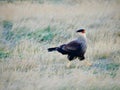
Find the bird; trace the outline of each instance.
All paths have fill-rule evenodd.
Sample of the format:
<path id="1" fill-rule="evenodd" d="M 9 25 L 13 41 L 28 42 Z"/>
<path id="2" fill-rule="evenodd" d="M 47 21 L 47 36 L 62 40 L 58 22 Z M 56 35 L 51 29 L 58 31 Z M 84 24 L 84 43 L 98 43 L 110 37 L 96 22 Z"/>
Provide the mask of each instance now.
<path id="1" fill-rule="evenodd" d="M 80 29 L 75 32 L 79 34 L 79 37 L 76 39 L 65 44 L 63 44 L 57 47 L 54 47 L 48 48 L 48 52 L 51 52 L 56 51 L 62 54 L 63 55 L 67 55 L 68 60 L 70 61 L 67 66 L 69 67 L 71 63 L 71 61 L 76 59 L 77 57 L 80 61 L 85 60 L 85 54 L 87 49 L 87 45 L 86 30 L 84 29 Z"/>

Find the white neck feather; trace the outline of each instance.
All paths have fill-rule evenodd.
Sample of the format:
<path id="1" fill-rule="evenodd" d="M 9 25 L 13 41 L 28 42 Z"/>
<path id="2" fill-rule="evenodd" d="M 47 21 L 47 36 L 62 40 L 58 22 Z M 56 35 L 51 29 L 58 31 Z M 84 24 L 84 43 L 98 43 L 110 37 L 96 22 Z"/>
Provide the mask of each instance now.
<path id="1" fill-rule="evenodd" d="M 81 36 L 85 38 L 86 38 L 86 33 L 80 33 L 80 37 Z"/>

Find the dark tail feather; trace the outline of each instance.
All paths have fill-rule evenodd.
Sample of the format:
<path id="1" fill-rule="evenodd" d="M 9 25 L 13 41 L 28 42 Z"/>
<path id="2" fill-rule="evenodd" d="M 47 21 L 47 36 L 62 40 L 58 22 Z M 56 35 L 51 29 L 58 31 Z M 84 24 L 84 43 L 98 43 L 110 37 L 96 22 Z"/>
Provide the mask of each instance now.
<path id="1" fill-rule="evenodd" d="M 57 47 L 52 47 L 54 48 L 48 48 L 48 52 L 56 51 Z"/>

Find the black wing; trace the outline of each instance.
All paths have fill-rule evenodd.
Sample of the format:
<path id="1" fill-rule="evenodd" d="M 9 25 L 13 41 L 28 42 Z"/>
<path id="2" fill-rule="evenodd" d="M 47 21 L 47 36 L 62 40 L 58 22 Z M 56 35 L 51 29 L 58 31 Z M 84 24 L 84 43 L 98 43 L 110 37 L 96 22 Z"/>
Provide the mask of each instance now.
<path id="1" fill-rule="evenodd" d="M 79 42 L 75 40 L 76 41 L 71 41 L 70 43 L 66 44 L 64 48 L 62 49 L 68 52 L 73 53 L 79 55 L 80 54 L 84 54 L 86 50 L 86 44 L 83 42 Z"/>

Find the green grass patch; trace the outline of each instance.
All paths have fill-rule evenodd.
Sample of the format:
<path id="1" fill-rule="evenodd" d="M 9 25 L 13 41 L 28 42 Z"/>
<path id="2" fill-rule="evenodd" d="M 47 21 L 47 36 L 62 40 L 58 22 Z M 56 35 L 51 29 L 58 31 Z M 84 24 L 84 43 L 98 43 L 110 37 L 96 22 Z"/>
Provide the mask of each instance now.
<path id="1" fill-rule="evenodd" d="M 53 40 L 53 39 L 55 35 L 52 31 L 53 30 L 49 27 L 51 26 L 45 27 L 47 28 L 40 30 L 42 29 L 37 29 L 36 31 L 32 32 L 27 35 L 30 40 L 32 38 L 39 42 L 44 41 L 49 41 Z"/>
<path id="2" fill-rule="evenodd" d="M 29 32 L 28 29 L 29 28 L 23 27 L 20 28 L 14 31 L 14 37 L 13 37 L 15 41 L 17 41 L 21 40 L 21 39 L 26 37 Z"/>
<path id="3" fill-rule="evenodd" d="M 23 38 L 25 38 L 27 36 L 28 30 L 26 27 L 21 27 L 21 28 L 14 30 L 10 30 L 7 32 L 3 33 L 5 40 L 13 42 L 13 43 L 18 42 Z M 3 30 L 3 32 L 4 32 L 4 31 Z"/>
<path id="4" fill-rule="evenodd" d="M 9 57 L 10 55 L 10 53 L 8 52 L 6 52 L 2 50 L 0 50 L 0 59 L 4 59 Z"/>
<path id="5" fill-rule="evenodd" d="M 90 70 L 94 69 L 93 74 L 96 74 L 94 75 L 103 73 L 103 75 L 107 75 L 111 77 L 112 78 L 114 78 L 117 74 L 118 69 L 119 71 L 120 64 L 118 63 L 113 63 L 101 62 L 103 63 L 94 64 L 90 69 Z"/>
<path id="6" fill-rule="evenodd" d="M 13 26 L 13 23 L 10 21 L 5 20 L 2 22 L 3 28 L 3 33 L 2 31 L 3 36 L 5 39 L 6 40 L 11 40 L 12 39 L 13 33 L 11 30 Z"/>
<path id="7" fill-rule="evenodd" d="M 118 70 L 120 65 L 120 64 L 112 63 L 108 64 L 106 66 L 107 71 L 108 70 Z"/>
<path id="8" fill-rule="evenodd" d="M 5 36 L 5 40 L 9 41 L 14 39 L 13 36 L 14 36 L 14 32 L 10 31 L 6 33 Z"/>
<path id="9" fill-rule="evenodd" d="M 13 23 L 10 21 L 4 20 L 3 23 L 3 27 L 6 29 L 12 29 Z"/>

